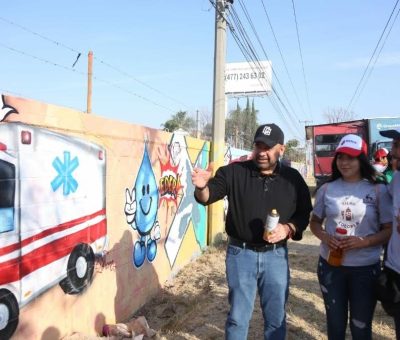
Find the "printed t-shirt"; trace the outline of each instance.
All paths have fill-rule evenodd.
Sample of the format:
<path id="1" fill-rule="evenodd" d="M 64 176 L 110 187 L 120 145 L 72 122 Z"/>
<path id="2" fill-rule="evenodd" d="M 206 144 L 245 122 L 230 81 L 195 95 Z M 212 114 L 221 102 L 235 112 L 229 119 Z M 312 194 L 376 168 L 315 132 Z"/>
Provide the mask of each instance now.
<path id="1" fill-rule="evenodd" d="M 317 216 L 325 220 L 325 229 L 327 233 L 334 235 L 337 227 L 348 236 L 352 236 L 365 237 L 376 233 L 380 231 L 380 224 L 387 223 L 392 221 L 391 199 L 386 185 L 382 184 L 375 185 L 365 180 L 361 180 L 357 182 L 347 182 L 340 178 L 334 181 L 324 184 L 317 192 L 313 213 Z M 382 247 L 376 246 L 346 251 L 344 257 L 342 264 L 344 266 L 364 266 L 373 264 L 379 261 Z M 328 245 L 322 242 L 320 248 L 320 253 L 323 258 L 327 259 L 329 251 Z M 377 191 L 379 196 L 377 200 Z"/>

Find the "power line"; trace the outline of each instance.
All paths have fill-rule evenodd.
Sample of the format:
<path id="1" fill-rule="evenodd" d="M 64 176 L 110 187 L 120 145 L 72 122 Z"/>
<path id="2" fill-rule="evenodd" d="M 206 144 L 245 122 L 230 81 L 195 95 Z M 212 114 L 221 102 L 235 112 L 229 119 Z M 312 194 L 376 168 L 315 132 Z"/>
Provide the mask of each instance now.
<path id="1" fill-rule="evenodd" d="M 16 23 L 12 21 L 2 17 L 0 17 L 0 21 L 1 20 L 9 24 L 17 27 L 25 31 L 42 39 L 52 43 L 60 47 L 62 47 L 68 50 L 77 54 L 81 53 L 80 52 L 68 46 L 57 41 L 47 37 L 32 30 L 26 27 Z"/>
<path id="2" fill-rule="evenodd" d="M 300 41 L 299 30 L 298 25 L 296 12 L 294 0 L 292 0 L 292 4 L 294 17 L 296 29 L 297 37 L 298 44 L 301 61 L 302 67 L 303 76 L 305 87 L 307 99 L 308 106 L 310 113 L 312 119 L 312 113 L 309 96 L 308 85 L 307 81 L 306 76 L 304 65 L 302 49 Z"/>
<path id="3" fill-rule="evenodd" d="M 188 108 L 188 106 L 180 101 L 172 97 L 153 87 L 138 79 L 126 72 L 122 70 L 121 70 L 114 66 L 104 61 L 99 59 L 95 56 L 94 59 L 98 61 L 102 64 L 117 72 L 118 72 L 127 77 L 130 78 L 144 86 L 154 91 L 175 102 Z"/>
<path id="4" fill-rule="evenodd" d="M 290 74 L 284 57 L 274 30 L 270 19 L 266 8 L 264 2 L 264 0 L 261 0 L 262 5 L 268 22 L 276 44 L 282 60 L 289 80 L 297 101 L 304 115 L 306 115 L 305 111 L 301 102 L 298 95 L 293 82 Z"/>
<path id="5" fill-rule="evenodd" d="M 266 52 L 252 21 L 248 12 L 242 0 L 238 0 L 246 17 L 249 22 L 255 36 L 265 56 L 269 61 L 270 59 Z M 295 112 L 287 95 L 284 89 L 276 72 L 273 68 L 272 71 L 285 98 L 289 106 L 293 113 Z M 288 112 L 291 117 L 292 115 L 289 110 Z"/>
<path id="6" fill-rule="evenodd" d="M 382 32 L 380 36 L 372 54 L 359 82 L 354 93 L 353 94 L 347 108 L 347 111 L 350 111 L 357 93 L 360 89 L 362 83 L 365 77 L 373 59 L 377 50 L 386 30 L 400 0 L 397 0 L 388 19 Z M 389 34 L 386 37 L 385 41 L 382 46 L 381 50 L 379 51 L 378 56 L 376 59 L 379 58 L 379 55 L 387 38 Z M 393 22 L 393 23 L 396 21 L 398 14 L 398 12 Z M 389 31 L 390 34 L 390 32 L 393 26 L 393 24 Z M 375 62 L 373 66 L 375 65 L 376 61 Z M 361 93 L 362 89 L 360 92 Z"/>
<path id="7" fill-rule="evenodd" d="M 282 100 L 275 87 L 271 83 L 270 85 L 273 93 L 276 97 L 286 112 L 291 118 L 288 119 L 285 115 L 282 110 L 278 109 L 277 102 L 273 101 L 271 96 L 268 97 L 272 105 L 275 109 L 284 119 L 289 127 L 296 136 L 300 131 L 298 127 L 296 127 L 298 131 L 296 133 L 293 129 L 293 125 L 290 121 L 298 121 L 292 117 L 294 117 L 290 112 Z M 250 58 L 259 64 L 259 59 L 253 47 L 247 34 L 236 11 L 232 5 L 232 10 L 230 10 L 231 15 L 235 22 L 239 30 L 243 32 L 242 36 L 248 46 L 251 46 L 250 53 L 248 50 L 245 56 L 250 54 Z M 241 4 L 243 12 L 245 13 L 246 17 L 249 22 L 258 41 L 267 59 L 269 59 L 267 54 L 258 36 L 258 34 L 246 9 L 243 3 L 239 0 L 240 5 Z M 292 111 L 293 109 L 290 103 L 276 73 L 273 68 L 272 71 Z M 239 43 L 235 37 L 235 33 L 229 25 L 231 32 L 237 43 Z"/>
<path id="8" fill-rule="evenodd" d="M 58 47 L 61 47 L 77 54 L 77 56 L 73 66 L 73 68 L 82 54 L 83 53 L 79 51 L 60 42 L 53 39 L 49 38 L 26 27 L 16 23 L 12 21 L 2 17 L 0 17 L 0 20 L 23 30 L 55 45 Z M 102 64 L 107 67 L 131 79 L 145 87 L 179 104 L 184 106 L 184 107 L 188 108 L 188 106 L 180 101 L 151 86 L 128 73 L 94 56 L 94 59 Z"/>
<path id="9" fill-rule="evenodd" d="M 251 55 L 245 48 L 245 47 L 242 42 L 239 38 L 236 33 L 232 28 L 233 27 L 227 26 L 230 27 L 231 33 L 234 39 L 245 58 L 248 62 L 250 66 L 251 64 L 251 60 L 254 64 L 258 60 L 254 60 L 254 56 Z M 271 96 L 268 96 L 269 101 L 270 100 L 271 104 L 277 113 L 281 115 L 284 119 L 284 120 L 288 120 L 287 119 L 278 105 L 275 101 L 275 98 Z M 272 85 L 271 83 L 270 85 L 273 92 L 277 95 L 278 99 L 279 97 L 276 93 L 276 91 Z M 291 128 L 290 124 L 287 125 Z M 282 102 L 283 106 L 285 105 Z"/>
<path id="10" fill-rule="evenodd" d="M 46 59 L 42 58 L 36 56 L 20 50 L 14 48 L 6 45 L 0 42 L 0 46 L 7 49 L 11 51 L 31 58 L 46 64 L 56 67 L 85 76 L 88 76 L 87 72 L 76 71 L 76 69 L 65 66 Z M 132 91 L 126 89 L 109 81 L 100 78 L 94 75 L 93 79 L 104 83 L 108 85 L 123 91 L 152 104 L 172 112 L 176 111 L 147 98 Z"/>
<path id="11" fill-rule="evenodd" d="M 366 86 L 376 64 L 385 45 L 387 40 L 396 21 L 398 17 L 400 12 L 400 8 L 399 8 L 394 19 L 384 40 L 382 44 L 371 68 L 370 69 L 361 89 L 358 94 L 357 98 L 355 99 L 354 104 L 357 102 L 361 95 L 361 94 Z"/>

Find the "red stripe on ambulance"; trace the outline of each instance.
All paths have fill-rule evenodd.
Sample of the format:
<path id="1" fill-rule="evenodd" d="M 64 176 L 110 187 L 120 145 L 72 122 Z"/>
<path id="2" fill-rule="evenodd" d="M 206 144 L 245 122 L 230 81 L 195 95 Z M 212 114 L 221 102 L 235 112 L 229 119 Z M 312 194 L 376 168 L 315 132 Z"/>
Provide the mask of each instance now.
<path id="1" fill-rule="evenodd" d="M 69 255 L 74 247 L 80 243 L 85 243 L 89 244 L 106 235 L 106 219 L 105 219 L 97 223 L 75 233 L 70 234 L 53 241 L 34 250 L 19 258 L 0 263 L 0 272 L 2 273 L 0 277 L 0 285 L 17 281 L 23 277 L 48 264 Z"/>
<path id="2" fill-rule="evenodd" d="M 48 236 L 67 229 L 92 219 L 98 216 L 105 215 L 105 208 L 99 211 L 90 215 L 85 216 L 63 223 L 51 228 L 44 230 L 41 232 L 25 239 L 20 242 L 22 243 L 16 243 L 0 248 L 0 256 L 2 256 L 10 253 L 28 245 L 33 242 L 41 239 Z"/>

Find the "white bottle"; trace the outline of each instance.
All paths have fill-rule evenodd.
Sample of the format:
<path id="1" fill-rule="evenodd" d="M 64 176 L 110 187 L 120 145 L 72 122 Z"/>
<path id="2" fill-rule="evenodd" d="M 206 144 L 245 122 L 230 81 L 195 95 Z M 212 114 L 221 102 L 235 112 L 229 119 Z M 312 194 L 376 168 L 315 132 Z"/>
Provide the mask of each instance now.
<path id="1" fill-rule="evenodd" d="M 272 209 L 271 213 L 267 215 L 266 223 L 264 227 L 264 232 L 263 239 L 267 241 L 268 240 L 268 236 L 276 227 L 279 222 L 279 219 L 280 217 L 276 209 Z"/>

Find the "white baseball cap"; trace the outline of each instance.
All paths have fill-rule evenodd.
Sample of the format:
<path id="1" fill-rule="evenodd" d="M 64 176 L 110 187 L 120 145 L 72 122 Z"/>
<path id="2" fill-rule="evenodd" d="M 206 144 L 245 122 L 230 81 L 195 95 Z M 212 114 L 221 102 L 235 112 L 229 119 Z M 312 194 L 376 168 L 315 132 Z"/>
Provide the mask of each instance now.
<path id="1" fill-rule="evenodd" d="M 343 153 L 348 155 L 352 157 L 356 157 L 363 153 L 367 156 L 367 146 L 365 142 L 360 136 L 352 134 L 347 134 L 349 135 L 344 136 L 339 143 L 338 147 L 336 149 L 335 153 Z"/>

